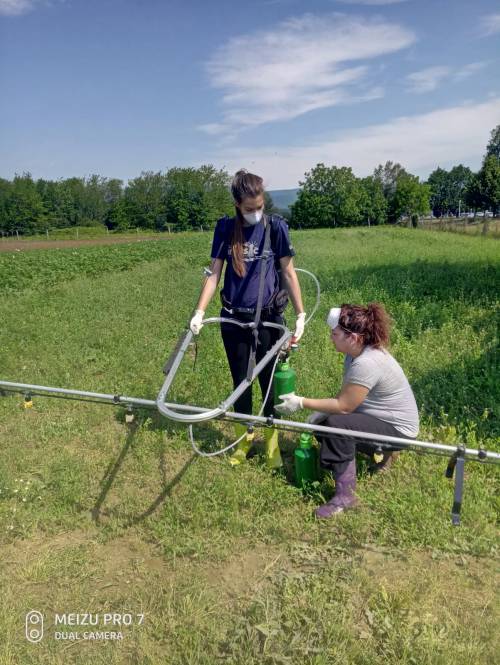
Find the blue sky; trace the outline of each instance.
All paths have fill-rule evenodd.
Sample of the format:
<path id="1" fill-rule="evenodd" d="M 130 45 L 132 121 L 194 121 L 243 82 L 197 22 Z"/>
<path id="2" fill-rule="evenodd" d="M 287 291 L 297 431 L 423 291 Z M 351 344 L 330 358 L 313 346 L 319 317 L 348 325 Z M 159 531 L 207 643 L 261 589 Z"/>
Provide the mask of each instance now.
<path id="1" fill-rule="evenodd" d="M 143 171 L 211 163 L 232 173 L 243 166 L 263 176 L 269 189 L 297 187 L 305 172 L 321 161 L 328 165 L 351 166 L 358 176 L 368 175 L 378 163 L 391 159 L 424 178 L 438 165 L 447 168 L 461 162 L 477 170 L 492 128 L 500 123 L 500 1 L 487 0 L 255 0 L 248 2 L 221 0 L 0 0 L 0 109 L 1 177 L 12 178 L 15 172 L 30 171 L 34 177 L 56 178 L 96 174 L 128 180 Z"/>

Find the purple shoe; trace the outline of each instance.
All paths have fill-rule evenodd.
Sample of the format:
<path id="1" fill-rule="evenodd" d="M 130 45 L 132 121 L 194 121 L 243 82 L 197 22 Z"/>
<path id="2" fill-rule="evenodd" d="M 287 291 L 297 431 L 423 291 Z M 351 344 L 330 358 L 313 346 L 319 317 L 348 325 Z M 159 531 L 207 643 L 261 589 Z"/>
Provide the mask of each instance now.
<path id="1" fill-rule="evenodd" d="M 356 483 L 356 462 L 352 459 L 342 473 L 339 474 L 334 471 L 336 486 L 336 492 L 334 497 L 329 501 L 316 509 L 315 514 L 317 518 L 324 519 L 340 513 L 346 510 L 354 507 L 358 504 L 358 500 L 355 495 Z"/>
<path id="2" fill-rule="evenodd" d="M 340 513 L 345 511 L 358 505 L 358 500 L 354 497 L 347 503 L 341 504 L 335 501 L 336 497 L 333 497 L 330 501 L 318 507 L 315 511 L 315 516 L 320 519 L 324 519 Z"/>

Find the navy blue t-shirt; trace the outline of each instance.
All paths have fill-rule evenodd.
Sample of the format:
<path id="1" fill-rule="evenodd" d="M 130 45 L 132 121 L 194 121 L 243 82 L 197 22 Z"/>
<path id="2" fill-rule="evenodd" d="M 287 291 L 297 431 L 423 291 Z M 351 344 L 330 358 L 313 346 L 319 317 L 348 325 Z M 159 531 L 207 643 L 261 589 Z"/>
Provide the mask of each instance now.
<path id="1" fill-rule="evenodd" d="M 257 303 L 260 269 L 265 238 L 265 228 L 262 222 L 252 226 L 243 226 L 244 243 L 243 248 L 243 254 L 246 273 L 241 279 L 235 271 L 232 264 L 231 243 L 235 219 L 226 217 L 218 220 L 214 233 L 211 255 L 212 259 L 220 258 L 226 261 L 223 291 L 224 296 L 230 302 L 232 307 L 255 308 Z M 277 271 L 279 267 L 279 259 L 286 256 L 294 256 L 295 252 L 291 244 L 286 220 L 276 215 L 267 218 L 271 224 L 270 241 L 270 254 L 266 267 L 263 298 L 263 307 L 267 306 L 279 287 L 279 279 Z"/>

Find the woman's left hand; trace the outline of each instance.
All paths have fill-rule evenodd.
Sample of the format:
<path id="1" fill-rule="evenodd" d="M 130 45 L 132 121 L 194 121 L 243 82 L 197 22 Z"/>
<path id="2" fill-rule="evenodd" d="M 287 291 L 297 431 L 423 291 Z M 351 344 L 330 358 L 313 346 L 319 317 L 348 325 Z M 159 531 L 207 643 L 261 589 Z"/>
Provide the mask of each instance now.
<path id="1" fill-rule="evenodd" d="M 303 312 L 297 315 L 295 331 L 293 335 L 294 341 L 298 342 L 304 333 L 305 321 L 306 314 L 307 313 Z"/>
<path id="2" fill-rule="evenodd" d="M 326 420 L 329 414 L 325 412 L 315 411 L 308 417 L 307 422 L 311 424 L 319 424 L 321 421 Z"/>
<path id="3" fill-rule="evenodd" d="M 284 394 L 279 396 L 279 399 L 283 402 L 275 406 L 275 410 L 283 414 L 290 414 L 295 412 L 303 408 L 303 398 L 296 395 L 292 392 L 293 393 Z"/>

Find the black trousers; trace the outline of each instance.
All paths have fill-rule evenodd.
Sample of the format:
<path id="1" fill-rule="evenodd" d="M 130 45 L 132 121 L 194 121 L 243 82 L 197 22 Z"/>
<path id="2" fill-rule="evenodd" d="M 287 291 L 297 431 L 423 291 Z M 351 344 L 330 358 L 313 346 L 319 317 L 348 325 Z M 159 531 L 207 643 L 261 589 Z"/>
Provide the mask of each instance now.
<path id="1" fill-rule="evenodd" d="M 356 451 L 363 453 L 370 456 L 381 446 L 383 452 L 401 450 L 402 446 L 391 445 L 345 435 L 322 435 L 318 433 L 314 435 L 320 444 L 320 463 L 323 468 L 340 473 L 347 467 L 348 463 L 354 459 Z M 403 438 L 411 440 L 411 438 L 404 435 L 390 424 L 372 416 L 360 413 L 353 413 L 349 414 L 338 414 L 327 416 L 315 424 L 344 429 Z"/>
<path id="2" fill-rule="evenodd" d="M 233 381 L 233 388 L 237 387 L 247 375 L 248 364 L 253 338 L 252 331 L 233 324 L 221 323 L 221 333 Z M 259 362 L 280 337 L 280 330 L 259 326 L 259 333 L 256 354 L 256 362 Z M 235 401 L 234 408 L 236 412 L 252 414 L 252 385 L 247 390 Z M 263 399 L 272 378 L 273 361 L 271 360 L 261 372 L 258 377 Z M 283 324 L 283 316 L 262 311 L 261 321 Z M 274 401 L 272 387 L 263 412 L 266 417 L 273 414 Z M 253 317 L 244 318 L 229 314 L 224 308 L 219 316 L 226 318 L 234 318 L 246 323 L 252 321 Z"/>

